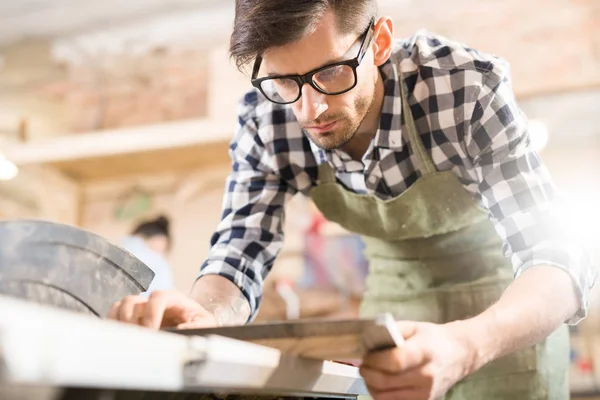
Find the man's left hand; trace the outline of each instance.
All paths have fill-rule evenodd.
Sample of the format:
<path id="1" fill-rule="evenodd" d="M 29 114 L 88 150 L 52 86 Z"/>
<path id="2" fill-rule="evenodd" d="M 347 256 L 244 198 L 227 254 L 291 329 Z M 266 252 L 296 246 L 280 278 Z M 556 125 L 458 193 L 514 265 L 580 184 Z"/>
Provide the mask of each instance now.
<path id="1" fill-rule="evenodd" d="M 465 331 L 460 322 L 440 325 L 420 322 L 398 322 L 397 326 L 405 341 L 402 345 L 394 349 L 369 353 L 365 357 L 360 368 L 360 372 L 364 379 L 371 396 L 376 400 L 430 400 L 440 398 L 457 382 L 469 374 L 474 370 L 476 351 L 473 345 L 464 334 Z"/>

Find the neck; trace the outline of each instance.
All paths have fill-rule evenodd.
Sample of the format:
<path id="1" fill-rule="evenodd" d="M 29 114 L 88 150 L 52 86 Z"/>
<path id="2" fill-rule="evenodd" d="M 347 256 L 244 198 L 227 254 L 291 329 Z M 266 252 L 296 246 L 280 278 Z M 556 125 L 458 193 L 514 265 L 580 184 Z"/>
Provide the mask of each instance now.
<path id="1" fill-rule="evenodd" d="M 361 160 L 375 136 L 379 126 L 384 97 L 384 90 L 383 81 L 380 73 L 378 71 L 375 86 L 375 92 L 372 104 L 366 114 L 357 131 L 350 141 L 345 145 L 341 149 L 348 154 L 355 160 Z"/>

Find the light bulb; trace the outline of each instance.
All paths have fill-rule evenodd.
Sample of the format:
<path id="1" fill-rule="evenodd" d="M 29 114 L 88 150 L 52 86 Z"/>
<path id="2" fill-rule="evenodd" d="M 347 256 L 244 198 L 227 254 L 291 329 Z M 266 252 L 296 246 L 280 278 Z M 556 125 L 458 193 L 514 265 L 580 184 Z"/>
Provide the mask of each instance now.
<path id="1" fill-rule="evenodd" d="M 18 167 L 13 163 L 1 155 L 0 156 L 0 180 L 10 180 L 16 177 L 18 173 Z"/>

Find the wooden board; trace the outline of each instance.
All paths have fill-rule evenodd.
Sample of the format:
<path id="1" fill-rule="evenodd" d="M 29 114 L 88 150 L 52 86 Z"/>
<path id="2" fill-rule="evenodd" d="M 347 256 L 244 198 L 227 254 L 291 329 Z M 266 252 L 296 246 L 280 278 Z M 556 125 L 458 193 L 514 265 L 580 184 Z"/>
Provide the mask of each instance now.
<path id="1" fill-rule="evenodd" d="M 50 165 L 67 176 L 78 182 L 86 182 L 146 174 L 187 171 L 217 164 L 230 163 L 228 152 L 229 143 L 233 134 L 232 129 L 220 119 L 202 118 L 150 125 L 57 136 L 28 142 L 7 143 L 2 149 L 5 156 L 19 167 L 35 165 Z"/>
<path id="2" fill-rule="evenodd" d="M 175 148 L 169 148 L 125 154 L 116 154 L 103 156 L 60 161 L 48 163 L 55 168 L 76 181 L 85 183 L 138 175 L 151 175 L 168 172 L 180 173 L 200 168 L 211 167 L 217 165 L 230 165 L 230 159 L 228 153 L 228 141 L 213 143 L 206 143 Z"/>
<path id="3" fill-rule="evenodd" d="M 1 390 L 7 385 L 49 386 L 59 388 L 101 389 L 110 393 L 109 399 L 232 400 L 275 400 L 275 396 L 311 399 L 323 398 L 356 400 L 356 396 L 369 394 L 357 368 L 328 361 L 306 359 L 286 355 L 275 349 L 220 336 L 195 337 L 157 331 L 115 321 L 106 320 L 6 297 L 0 296 L 0 399 L 6 399 Z M 104 396 L 78 393 L 73 399 L 100 399 Z"/>
<path id="4" fill-rule="evenodd" d="M 403 340 L 396 329 L 393 317 L 389 314 L 383 314 L 375 318 L 369 319 L 335 320 L 309 319 L 305 320 L 276 322 L 213 328 L 191 329 L 174 329 L 169 331 L 181 334 L 202 336 L 213 335 L 218 335 L 275 348 L 285 353 L 310 358 L 324 360 L 359 360 L 368 352 L 397 347 Z"/>

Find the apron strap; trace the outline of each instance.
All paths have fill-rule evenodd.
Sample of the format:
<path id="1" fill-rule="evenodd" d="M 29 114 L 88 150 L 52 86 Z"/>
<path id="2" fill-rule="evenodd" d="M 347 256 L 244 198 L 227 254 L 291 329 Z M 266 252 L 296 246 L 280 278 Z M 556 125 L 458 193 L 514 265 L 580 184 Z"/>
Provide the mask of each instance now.
<path id="1" fill-rule="evenodd" d="M 336 177 L 335 172 L 332 167 L 331 167 L 327 161 L 324 161 L 324 162 L 318 165 L 318 178 L 321 184 L 322 183 L 336 183 Z"/>
<path id="2" fill-rule="evenodd" d="M 407 96 L 408 91 L 403 74 L 399 72 L 402 103 L 402 108 L 404 116 L 405 124 L 408 130 L 408 135 L 411 146 L 418 160 L 419 165 L 417 167 L 420 171 L 422 175 L 426 175 L 434 173 L 437 171 L 432 159 L 427 152 L 416 127 Z"/>

